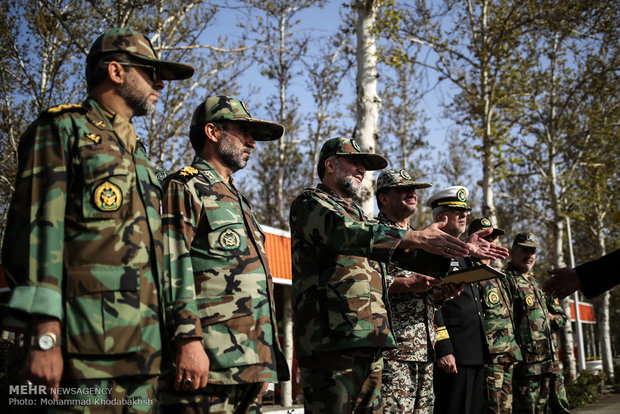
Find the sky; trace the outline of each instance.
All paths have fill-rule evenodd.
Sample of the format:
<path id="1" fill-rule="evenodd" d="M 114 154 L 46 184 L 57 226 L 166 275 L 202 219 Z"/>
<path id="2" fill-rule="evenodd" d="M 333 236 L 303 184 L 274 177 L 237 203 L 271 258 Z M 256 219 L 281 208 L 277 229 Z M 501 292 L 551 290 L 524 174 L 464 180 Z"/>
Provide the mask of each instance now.
<path id="1" fill-rule="evenodd" d="M 434 159 L 437 150 L 445 147 L 449 133 L 452 128 L 458 128 L 453 121 L 444 116 L 442 102 L 448 102 L 451 95 L 451 89 L 445 84 L 441 84 L 428 92 L 419 104 L 419 109 L 423 111 L 429 119 L 426 126 L 430 132 L 426 139 L 431 145 Z M 314 36 L 331 36 L 341 23 L 340 12 L 342 1 L 328 1 L 324 8 L 311 8 L 300 12 L 294 17 L 299 18 L 300 22 L 295 28 L 300 31 L 311 31 Z M 234 38 L 231 21 L 236 21 L 239 15 L 232 11 L 224 11 L 216 20 L 212 28 L 207 31 L 207 38 L 217 34 L 226 34 Z M 260 88 L 260 93 L 273 94 L 275 83 L 264 78 L 255 70 L 250 69 L 243 77 L 242 84 Z M 298 97 L 300 101 L 302 110 L 310 107 L 314 104 L 305 84 L 305 79 L 297 77 L 291 86 L 290 93 Z M 354 101 L 355 85 L 355 67 L 353 67 L 349 77 L 341 86 L 341 91 L 345 96 L 344 101 L 350 102 Z M 264 107 L 249 106 L 252 116 L 265 119 L 269 117 Z M 355 114 L 351 114 L 348 121 L 352 130 L 355 122 Z M 311 45 L 309 53 L 317 52 L 316 45 Z M 249 101 L 256 100 L 253 96 Z M 427 82 L 434 82 L 433 78 Z"/>

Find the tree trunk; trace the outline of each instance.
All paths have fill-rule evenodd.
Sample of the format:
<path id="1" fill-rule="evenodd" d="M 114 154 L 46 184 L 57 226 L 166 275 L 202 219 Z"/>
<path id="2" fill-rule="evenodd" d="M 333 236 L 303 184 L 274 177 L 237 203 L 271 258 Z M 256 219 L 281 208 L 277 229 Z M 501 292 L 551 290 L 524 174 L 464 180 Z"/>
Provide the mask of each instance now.
<path id="1" fill-rule="evenodd" d="M 363 151 L 375 152 L 377 135 L 377 129 L 380 101 L 377 91 L 377 67 L 376 40 L 374 30 L 376 16 L 377 4 L 376 0 L 355 0 L 354 5 L 358 12 L 357 31 L 357 49 L 356 53 L 357 61 L 356 90 L 356 124 L 354 132 L 354 137 Z M 368 215 L 374 216 L 374 176 L 373 172 L 367 172 L 366 177 L 362 183 L 361 206 Z"/>
<path id="2" fill-rule="evenodd" d="M 288 217 L 285 215 L 284 196 L 285 155 L 286 147 L 286 138 L 283 136 L 278 142 L 278 158 L 276 192 L 276 212 L 278 227 L 282 229 L 289 229 Z M 280 14 L 279 31 L 280 42 L 279 57 L 280 61 L 279 66 L 282 67 L 285 65 L 284 58 L 286 43 L 286 21 L 289 16 L 284 13 Z M 286 115 L 286 81 L 280 78 L 279 81 L 280 122 L 284 122 Z"/>
<path id="3" fill-rule="evenodd" d="M 292 290 L 291 286 L 284 286 L 282 290 L 283 292 L 283 313 L 282 317 L 283 329 L 283 336 L 284 340 L 283 349 L 284 355 L 288 365 L 291 381 L 296 373 L 292 372 L 293 362 L 293 332 L 292 309 Z M 293 405 L 292 385 L 292 381 L 280 382 L 281 388 L 281 405 L 285 407 L 289 407 Z"/>

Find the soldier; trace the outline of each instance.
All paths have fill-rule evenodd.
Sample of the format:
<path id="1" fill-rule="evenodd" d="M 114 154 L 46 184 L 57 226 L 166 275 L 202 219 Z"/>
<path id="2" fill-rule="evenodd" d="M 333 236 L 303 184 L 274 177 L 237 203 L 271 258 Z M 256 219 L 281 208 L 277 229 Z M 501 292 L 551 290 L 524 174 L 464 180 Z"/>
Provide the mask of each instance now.
<path id="1" fill-rule="evenodd" d="M 135 135 L 131 118 L 152 113 L 165 80 L 190 78 L 194 70 L 189 66 L 159 59 L 148 38 L 130 28 L 109 29 L 93 43 L 86 61 L 87 98 L 82 104 L 57 106 L 42 113 L 21 137 L 16 188 L 8 217 L 2 256 L 7 271 L 17 282 L 8 305 L 11 312 L 21 312 L 29 321 L 30 347 L 25 365 L 25 378 L 34 383 L 54 388 L 59 386 L 83 389 L 62 404 L 63 411 L 79 404 L 70 401 L 90 399 L 90 405 L 98 404 L 89 391 L 101 390 L 102 405 L 90 407 L 93 412 L 133 410 L 146 413 L 153 409 L 155 384 L 159 373 L 162 354 L 160 265 L 163 251 L 159 212 L 162 191 L 142 142 Z M 124 405 L 110 406 L 108 401 L 119 401 Z"/>
<path id="2" fill-rule="evenodd" d="M 429 290 L 439 279 L 429 281 L 412 271 L 402 269 L 388 263 L 386 277 L 389 301 L 392 312 L 392 326 L 399 348 L 386 350 L 383 354 L 385 364 L 382 377 L 382 393 L 385 403 L 384 412 L 396 414 L 413 413 L 432 413 L 434 404 L 433 381 L 434 348 L 436 337 L 433 325 L 434 313 L 446 298 L 460 294 L 458 288 L 448 283 L 444 288 L 433 291 Z M 416 189 L 427 188 L 432 184 L 414 181 L 405 170 L 392 169 L 381 172 L 377 181 L 376 198 L 380 212 L 377 218 L 380 223 L 404 229 L 414 229 L 408 225 L 408 218 L 416 211 L 417 205 Z M 434 273 L 429 267 L 430 263 L 425 263 L 426 273 Z"/>
<path id="3" fill-rule="evenodd" d="M 288 379 L 288 368 L 278 342 L 273 294 L 273 285 L 264 247 L 265 238 L 247 200 L 237 189 L 232 178 L 233 173 L 245 167 L 257 141 L 277 140 L 283 136 L 284 128 L 279 124 L 252 118 L 242 101 L 225 96 L 214 96 L 203 101 L 194 112 L 189 134 L 196 155 L 191 165 L 168 177 L 165 186 L 163 222 L 164 226 L 166 275 L 170 285 L 169 309 L 176 349 L 176 369 L 161 402 L 167 412 L 192 411 L 215 413 L 242 413 L 260 408 L 254 403 L 264 384 Z M 177 392 L 170 393 L 172 384 Z"/>
<path id="4" fill-rule="evenodd" d="M 488 351 L 478 283 L 467 283 L 461 295 L 447 302 L 436 312 L 435 319 L 437 334 L 437 342 L 435 348 L 437 361 L 435 371 L 434 392 L 437 397 L 434 413 L 456 413 L 473 414 L 482 412 L 484 397 L 483 387 L 484 381 L 484 364 L 488 359 Z M 465 231 L 467 215 L 471 209 L 467 203 L 468 190 L 461 186 L 451 186 L 432 195 L 427 202 L 433 210 L 434 221 L 448 220 L 442 230 L 457 238 Z M 467 267 L 472 264 L 470 258 L 453 260 L 451 264 L 452 271 Z M 489 234 L 489 232 L 474 232 L 470 237 L 478 234 L 483 237 Z"/>
<path id="5" fill-rule="evenodd" d="M 479 282 L 488 348 L 490 361 L 485 367 L 485 373 L 487 408 L 488 413 L 512 413 L 512 401 L 513 397 L 512 380 L 516 362 L 522 360 L 521 352 L 516 340 L 512 308 L 512 299 L 508 293 L 504 276 Z M 484 238 L 493 243 L 497 238 L 505 233 L 502 229 L 493 227 L 489 219 L 485 217 L 471 221 L 468 229 L 468 235 L 477 232 L 492 229 L 492 233 Z"/>
<path id="6" fill-rule="evenodd" d="M 305 412 L 336 413 L 367 412 L 380 412 L 382 408 L 380 395 L 382 362 L 381 349 L 395 347 L 386 305 L 383 262 L 393 261 L 405 268 L 415 263 L 418 251 L 407 249 L 422 248 L 439 255 L 464 256 L 471 250 L 483 255 L 497 257 L 501 250 L 482 240 L 467 245 L 439 229 L 444 223 L 436 223 L 421 231 L 399 229 L 369 220 L 352 198 L 358 194 L 366 171 L 381 169 L 387 165 L 387 160 L 379 155 L 362 152 L 354 140 L 345 138 L 333 138 L 324 143 L 319 155 L 318 172 L 321 183 L 315 188 L 307 188 L 292 202 L 290 219 L 292 243 L 294 333 L 296 349 L 304 392 Z"/>
<path id="7" fill-rule="evenodd" d="M 551 381 L 555 376 L 560 375 L 556 358 L 555 360 L 556 346 L 552 336 L 553 330 L 563 326 L 566 317 L 557 304 L 551 304 L 543 293 L 537 280 L 530 272 L 535 262 L 537 243 L 535 235 L 529 232 L 517 234 L 512 244 L 510 261 L 505 270 L 507 285 L 514 304 L 513 308 L 516 333 L 524 360 L 516 366 L 514 380 L 514 413 L 540 413 L 548 410 Z"/>

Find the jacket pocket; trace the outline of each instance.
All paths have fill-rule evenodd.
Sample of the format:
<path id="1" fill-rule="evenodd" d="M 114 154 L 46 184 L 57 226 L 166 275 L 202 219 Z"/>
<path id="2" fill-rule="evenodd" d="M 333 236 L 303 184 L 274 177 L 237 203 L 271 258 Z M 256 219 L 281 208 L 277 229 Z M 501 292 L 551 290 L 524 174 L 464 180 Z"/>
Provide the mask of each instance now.
<path id="1" fill-rule="evenodd" d="M 208 234 L 208 246 L 209 254 L 216 257 L 228 257 L 235 256 L 235 260 L 239 260 L 236 256 L 247 254 L 248 247 L 247 242 L 247 237 L 244 226 L 243 218 L 240 211 L 233 206 L 223 205 L 219 208 L 213 209 L 206 209 L 205 212 L 210 230 Z"/>
<path id="2" fill-rule="evenodd" d="M 69 353 L 87 355 L 119 354 L 136 352 L 142 349 L 141 319 L 139 289 L 139 269 L 135 267 L 84 267 L 68 269 L 65 284 L 66 303 L 65 326 L 65 341 Z"/>
<path id="3" fill-rule="evenodd" d="M 98 154 L 87 160 L 84 160 L 83 170 L 84 188 L 82 199 L 82 207 L 84 219 L 129 219 L 132 214 L 132 190 L 136 192 L 135 183 L 136 175 L 123 166 L 111 163 L 104 154 Z"/>
<path id="4" fill-rule="evenodd" d="M 364 330 L 371 329 L 373 325 L 372 318 L 370 294 L 370 285 L 367 279 L 361 279 L 347 278 L 338 281 L 328 282 L 326 285 L 326 305 L 328 324 L 330 330 L 339 331 Z"/>

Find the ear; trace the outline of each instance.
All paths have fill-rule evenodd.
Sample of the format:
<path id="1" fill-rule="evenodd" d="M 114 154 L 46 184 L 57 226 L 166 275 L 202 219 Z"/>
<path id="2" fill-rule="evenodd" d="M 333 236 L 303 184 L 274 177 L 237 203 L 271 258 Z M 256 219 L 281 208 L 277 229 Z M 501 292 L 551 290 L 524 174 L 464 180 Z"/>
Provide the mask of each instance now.
<path id="1" fill-rule="evenodd" d="M 204 128 L 205 135 L 207 140 L 216 143 L 218 142 L 221 135 L 221 131 L 213 124 L 211 123 L 207 123 Z"/>
<path id="2" fill-rule="evenodd" d="M 387 193 L 382 193 L 378 195 L 379 207 L 383 207 L 382 206 L 387 204 L 387 202 L 388 198 Z"/>
<path id="3" fill-rule="evenodd" d="M 126 76 L 126 72 L 122 66 L 117 62 L 113 61 L 108 64 L 107 69 L 109 79 L 115 84 L 119 85 L 123 83 Z"/>
<path id="4" fill-rule="evenodd" d="M 333 174 L 335 171 L 335 161 L 331 158 L 327 158 L 324 163 L 325 168 L 325 172 L 328 173 Z"/>

